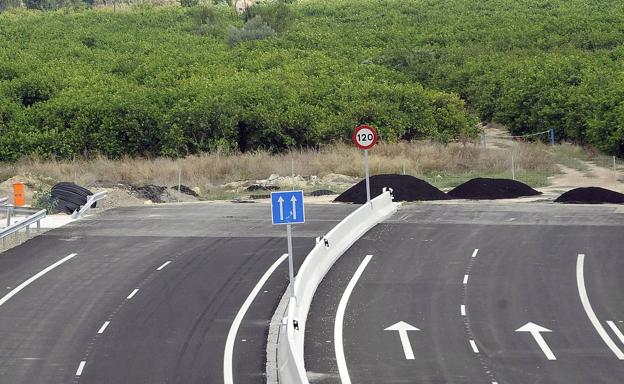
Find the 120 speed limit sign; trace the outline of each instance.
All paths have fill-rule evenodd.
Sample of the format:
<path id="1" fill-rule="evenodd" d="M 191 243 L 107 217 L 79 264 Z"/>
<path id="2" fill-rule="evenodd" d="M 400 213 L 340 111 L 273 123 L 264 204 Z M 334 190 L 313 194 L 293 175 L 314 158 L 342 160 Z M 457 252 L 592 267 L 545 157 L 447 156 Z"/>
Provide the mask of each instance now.
<path id="1" fill-rule="evenodd" d="M 376 132 L 374 128 L 370 126 L 366 125 L 361 125 L 355 128 L 353 135 L 353 141 L 357 147 L 363 150 L 367 150 L 372 148 L 377 142 L 378 137 Z"/>

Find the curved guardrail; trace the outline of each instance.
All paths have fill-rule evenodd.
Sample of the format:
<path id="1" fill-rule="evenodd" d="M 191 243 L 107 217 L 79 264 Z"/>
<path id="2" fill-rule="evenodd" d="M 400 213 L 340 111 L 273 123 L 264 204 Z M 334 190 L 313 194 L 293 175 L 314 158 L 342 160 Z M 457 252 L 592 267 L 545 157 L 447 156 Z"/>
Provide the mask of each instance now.
<path id="1" fill-rule="evenodd" d="M 277 357 L 279 382 L 286 384 L 308 384 L 304 361 L 304 341 L 306 320 L 315 291 L 322 280 L 332 266 L 348 248 L 370 229 L 396 212 L 400 204 L 393 202 L 391 191 L 386 190 L 382 194 L 356 210 L 349 215 L 320 240 L 306 258 L 299 270 L 294 282 L 295 298 L 290 298 L 287 313 L 280 331 Z"/>

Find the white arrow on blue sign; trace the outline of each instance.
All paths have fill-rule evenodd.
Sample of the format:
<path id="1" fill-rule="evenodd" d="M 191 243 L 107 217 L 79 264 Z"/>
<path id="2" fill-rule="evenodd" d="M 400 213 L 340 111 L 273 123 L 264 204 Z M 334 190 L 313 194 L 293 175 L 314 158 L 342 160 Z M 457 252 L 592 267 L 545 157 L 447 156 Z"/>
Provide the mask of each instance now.
<path id="1" fill-rule="evenodd" d="M 304 203 L 303 196 L 303 191 L 280 191 L 271 193 L 272 215 L 272 222 L 274 225 L 289 224 L 304 223 L 305 221 Z"/>

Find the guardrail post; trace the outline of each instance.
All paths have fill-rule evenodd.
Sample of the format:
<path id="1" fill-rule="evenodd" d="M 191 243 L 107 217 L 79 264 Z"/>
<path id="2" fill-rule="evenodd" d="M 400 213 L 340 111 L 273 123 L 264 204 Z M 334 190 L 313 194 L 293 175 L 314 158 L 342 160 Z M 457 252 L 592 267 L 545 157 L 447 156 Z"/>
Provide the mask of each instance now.
<path id="1" fill-rule="evenodd" d="M 555 142 L 554 132 L 554 128 L 551 128 L 549 132 L 550 134 L 550 145 L 553 146 L 554 146 Z"/>

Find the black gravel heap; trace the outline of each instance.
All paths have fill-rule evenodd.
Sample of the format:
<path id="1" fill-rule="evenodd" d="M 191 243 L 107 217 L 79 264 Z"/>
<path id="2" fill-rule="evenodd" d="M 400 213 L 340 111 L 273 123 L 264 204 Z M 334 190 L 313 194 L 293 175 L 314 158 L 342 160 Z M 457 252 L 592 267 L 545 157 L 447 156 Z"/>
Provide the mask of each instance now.
<path id="1" fill-rule="evenodd" d="M 393 188 L 394 201 L 418 201 L 441 200 L 447 200 L 450 198 L 437 188 L 422 180 L 408 175 L 386 174 L 370 176 L 371 194 L 371 199 L 380 195 L 384 187 Z M 334 201 L 361 204 L 366 203 L 366 181 L 364 179 L 337 197 Z"/>
<path id="2" fill-rule="evenodd" d="M 624 194 L 610 190 L 598 187 L 585 187 L 583 188 L 576 188 L 564 193 L 555 200 L 555 202 L 571 204 L 596 204 L 609 203 L 620 204 L 624 203 Z"/>
<path id="3" fill-rule="evenodd" d="M 85 205 L 89 195 L 94 194 L 87 189 L 70 182 L 60 182 L 53 186 L 50 194 L 52 198 L 56 200 L 56 209 L 69 215 L 73 213 L 74 211 L 79 210 L 82 205 Z M 95 208 L 96 203 L 94 203 L 91 208 Z"/>
<path id="4" fill-rule="evenodd" d="M 534 196 L 542 194 L 521 182 L 509 179 L 474 178 L 458 186 L 447 193 L 450 197 L 460 199 L 502 199 L 515 198 L 525 196 Z"/>

